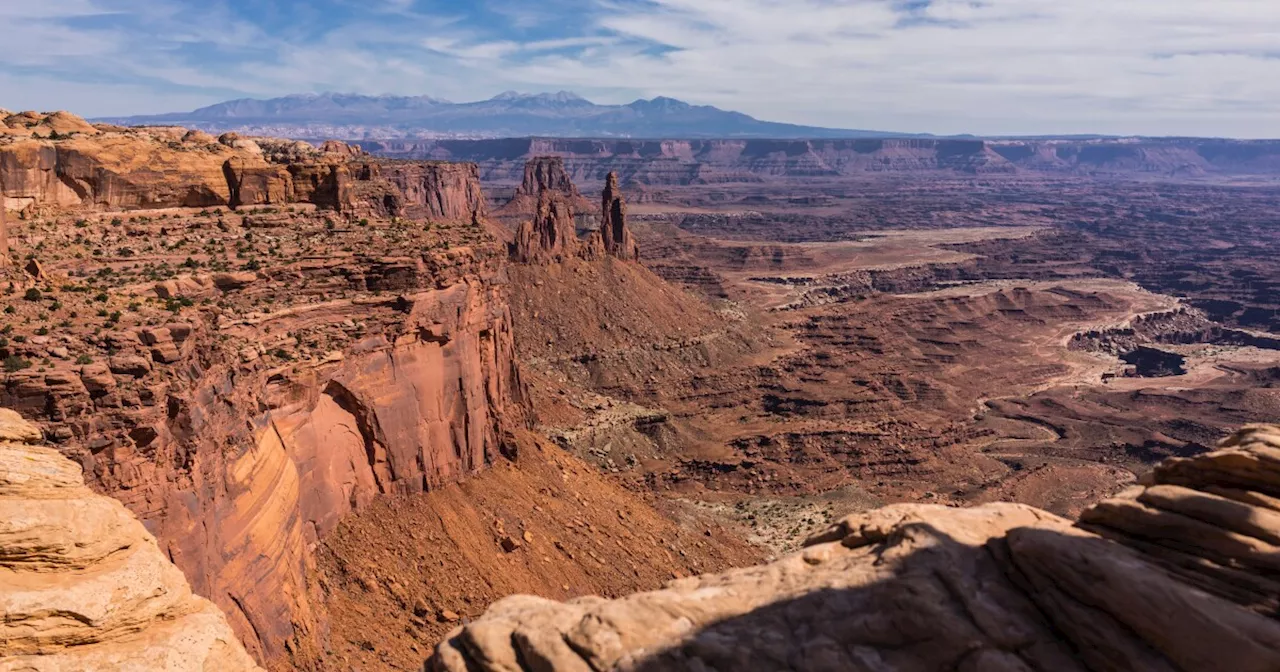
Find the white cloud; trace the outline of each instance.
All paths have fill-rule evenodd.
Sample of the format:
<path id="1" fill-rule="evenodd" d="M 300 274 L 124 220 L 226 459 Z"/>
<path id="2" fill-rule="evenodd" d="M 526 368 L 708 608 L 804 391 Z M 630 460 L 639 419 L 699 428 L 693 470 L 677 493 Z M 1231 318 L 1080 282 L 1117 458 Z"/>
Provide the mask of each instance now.
<path id="1" fill-rule="evenodd" d="M 741 110 L 763 118 L 832 126 L 954 133 L 1044 133 L 1089 132 L 1280 137 L 1280 3 L 1269 0 L 562 0 L 545 0 L 534 13 L 522 2 L 487 0 L 485 7 L 507 21 L 504 25 L 424 13 L 425 2 L 374 0 L 372 9 L 324 30 L 276 35 L 213 4 L 199 11 L 170 0 L 67 0 L 51 0 L 52 8 L 35 3 L 0 7 L 0 69 L 46 69 L 42 76 L 71 90 L 94 91 L 90 112 L 133 106 L 135 112 L 181 109 L 180 100 L 214 101 L 233 93 L 263 96 L 322 89 L 437 95 L 457 100 L 482 98 L 502 89 L 543 90 L 571 89 L 603 102 L 624 102 L 638 96 L 666 95 Z M 10 73 L 0 94 L 0 106 L 55 90 L 51 85 L 13 92 L 23 76 Z M 88 29 L 75 19 L 109 12 L 133 18 L 132 28 Z M 192 46 L 220 54 L 217 58 L 183 51 Z"/>

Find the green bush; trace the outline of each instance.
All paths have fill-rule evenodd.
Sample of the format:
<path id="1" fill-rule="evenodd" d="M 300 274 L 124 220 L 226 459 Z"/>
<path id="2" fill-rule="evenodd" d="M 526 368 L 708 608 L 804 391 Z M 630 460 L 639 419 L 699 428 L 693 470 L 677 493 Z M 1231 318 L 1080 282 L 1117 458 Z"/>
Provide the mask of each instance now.
<path id="1" fill-rule="evenodd" d="M 23 298 L 28 301 L 40 301 L 43 297 L 42 293 L 38 289 L 34 288 L 29 288 L 25 293 Z"/>
<path id="2" fill-rule="evenodd" d="M 13 373 L 30 367 L 33 365 L 30 361 L 14 355 L 7 357 L 4 361 L 4 368 L 6 372 Z"/>

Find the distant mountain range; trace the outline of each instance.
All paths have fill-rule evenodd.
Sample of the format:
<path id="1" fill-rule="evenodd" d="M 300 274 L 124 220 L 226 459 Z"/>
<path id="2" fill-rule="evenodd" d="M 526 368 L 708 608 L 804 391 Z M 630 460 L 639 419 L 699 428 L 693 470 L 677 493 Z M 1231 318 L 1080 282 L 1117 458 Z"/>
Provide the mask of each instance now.
<path id="1" fill-rule="evenodd" d="M 487 138 L 531 136 L 599 138 L 802 138 L 928 137 L 875 131 L 823 128 L 762 121 L 741 113 L 661 97 L 620 105 L 599 105 L 568 91 L 530 95 L 509 91 L 484 101 L 456 103 L 427 96 L 370 96 L 338 93 L 300 94 L 265 100 L 238 99 L 182 113 L 100 119 L 96 121 L 128 125 L 178 125 L 212 131 L 233 131 L 307 139 L 330 138 L 377 140 L 416 138 Z"/>

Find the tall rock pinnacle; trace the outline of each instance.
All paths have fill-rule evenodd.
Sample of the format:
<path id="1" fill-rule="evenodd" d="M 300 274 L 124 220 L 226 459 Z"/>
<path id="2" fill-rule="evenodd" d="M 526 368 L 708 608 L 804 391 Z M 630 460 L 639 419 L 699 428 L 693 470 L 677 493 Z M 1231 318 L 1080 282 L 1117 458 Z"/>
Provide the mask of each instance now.
<path id="1" fill-rule="evenodd" d="M 638 247 L 626 223 L 626 200 L 619 189 L 617 172 L 610 172 L 607 177 L 606 185 L 602 194 L 602 208 L 601 233 L 606 253 L 623 260 L 638 260 Z"/>
<path id="2" fill-rule="evenodd" d="M 570 200 L 558 191 L 544 190 L 540 192 L 536 214 L 532 220 L 523 222 L 518 229 L 511 251 L 511 260 L 522 263 L 547 263 L 559 261 L 575 256 L 578 252 L 579 242 L 576 236 L 573 210 Z"/>

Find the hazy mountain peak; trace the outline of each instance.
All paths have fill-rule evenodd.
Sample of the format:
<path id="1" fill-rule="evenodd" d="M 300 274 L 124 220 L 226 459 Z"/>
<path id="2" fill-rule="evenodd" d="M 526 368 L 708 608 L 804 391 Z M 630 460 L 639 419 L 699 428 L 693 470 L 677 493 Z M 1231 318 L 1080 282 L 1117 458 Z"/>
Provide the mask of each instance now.
<path id="1" fill-rule="evenodd" d="M 427 96 L 367 95 L 331 92 L 288 95 L 266 100 L 240 99 L 217 104 L 186 113 L 106 119 L 114 123 L 143 125 L 156 123 L 177 124 L 213 131 L 231 130 L 302 138 L 339 137 L 350 140 L 425 137 L 514 137 L 519 136 L 580 137 L 687 138 L 738 137 L 779 138 L 882 137 L 893 134 L 799 126 L 757 120 L 745 114 L 698 105 L 663 96 L 622 105 L 598 105 L 571 91 L 530 94 L 508 90 L 487 100 L 457 104 Z"/>

